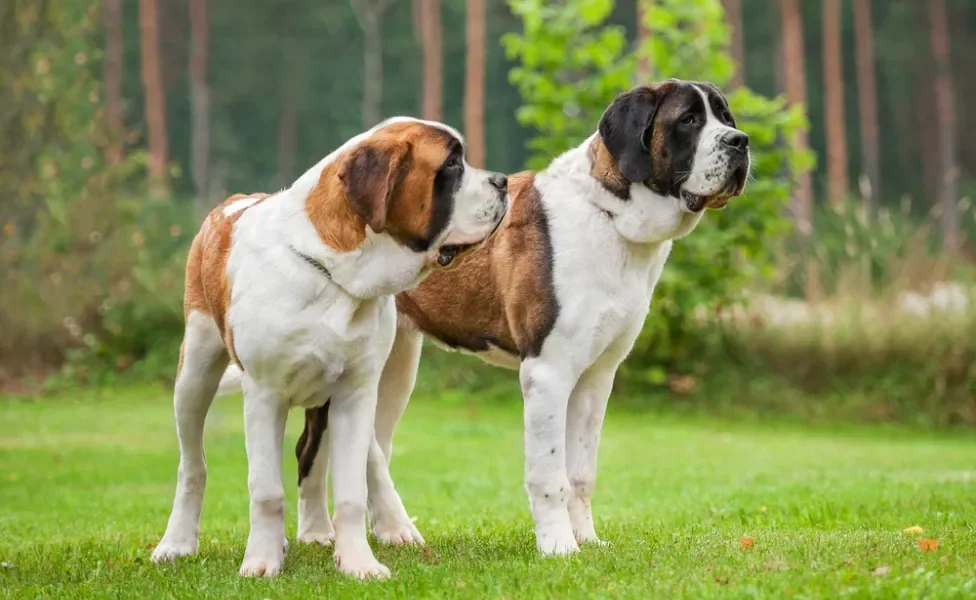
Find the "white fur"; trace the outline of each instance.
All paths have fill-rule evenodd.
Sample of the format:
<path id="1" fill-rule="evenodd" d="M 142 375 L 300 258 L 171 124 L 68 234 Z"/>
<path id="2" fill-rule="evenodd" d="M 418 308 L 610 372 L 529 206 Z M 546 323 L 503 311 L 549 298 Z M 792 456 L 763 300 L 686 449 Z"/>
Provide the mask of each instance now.
<path id="1" fill-rule="evenodd" d="M 251 206 L 260 200 L 255 197 L 253 198 L 242 198 L 233 202 L 223 209 L 222 212 L 225 217 L 229 217 Z"/>
<path id="2" fill-rule="evenodd" d="M 330 398 L 329 434 L 322 444 L 312 477 L 303 481 L 299 504 L 299 539 L 324 544 L 335 540 L 334 561 L 341 572 L 361 578 L 389 576 L 390 571 L 376 560 L 368 544 L 364 525 L 367 503 L 367 459 L 372 445 L 382 458 L 373 434 L 378 385 L 394 339 L 396 312 L 392 294 L 420 283 L 436 257 L 439 244 L 459 232 L 473 243 L 487 236 L 504 213 L 505 198 L 486 183 L 490 173 L 467 167 L 464 185 L 456 197 L 454 218 L 429 253 L 419 254 L 398 245 L 390 236 L 367 229 L 367 239 L 353 252 L 343 253 L 329 248 L 318 236 L 305 211 L 305 201 L 323 171 L 340 154 L 397 118 L 352 139 L 300 177 L 292 187 L 258 205 L 243 199 L 226 207 L 230 214 L 246 209 L 235 224 L 226 272 L 232 287 L 226 325 L 233 331 L 234 349 L 245 370 L 227 370 L 223 392 L 239 383 L 244 392 L 244 417 L 250 500 L 250 532 L 240 572 L 246 576 L 273 576 L 281 570 L 287 545 L 284 533 L 284 491 L 281 478 L 283 436 L 289 408 L 320 406 Z M 202 443 L 203 423 L 229 358 L 211 316 L 192 311 L 187 318 L 183 368 L 176 383 L 175 402 L 181 457 L 176 496 L 167 531 L 153 553 L 155 562 L 196 552 L 206 472 Z M 370 482 L 382 490 L 386 515 L 404 512 L 389 477 L 384 469 Z M 335 513 L 333 524 L 325 507 L 325 475 L 332 455 Z M 389 541 L 423 541 L 416 529 L 400 536 L 400 520 L 385 521 Z M 331 272 L 330 278 L 298 256 L 295 250 L 315 259 Z"/>

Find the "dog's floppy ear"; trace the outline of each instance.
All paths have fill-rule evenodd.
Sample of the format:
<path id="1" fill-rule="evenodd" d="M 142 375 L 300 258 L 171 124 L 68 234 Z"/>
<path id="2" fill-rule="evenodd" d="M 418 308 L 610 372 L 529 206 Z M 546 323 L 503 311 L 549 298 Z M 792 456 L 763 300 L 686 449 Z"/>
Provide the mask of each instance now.
<path id="1" fill-rule="evenodd" d="M 346 197 L 351 207 L 369 226 L 374 232 L 379 233 L 384 231 L 390 201 L 396 186 L 403 178 L 407 172 L 409 160 L 409 143 L 405 142 L 366 141 L 351 151 L 338 173 Z"/>
<path id="2" fill-rule="evenodd" d="M 650 142 L 655 114 L 663 98 L 671 86 L 665 83 L 655 86 L 640 86 L 619 95 L 604 112 L 599 124 L 599 133 L 605 146 L 615 161 L 622 174 L 632 183 L 646 182 L 652 174 Z"/>

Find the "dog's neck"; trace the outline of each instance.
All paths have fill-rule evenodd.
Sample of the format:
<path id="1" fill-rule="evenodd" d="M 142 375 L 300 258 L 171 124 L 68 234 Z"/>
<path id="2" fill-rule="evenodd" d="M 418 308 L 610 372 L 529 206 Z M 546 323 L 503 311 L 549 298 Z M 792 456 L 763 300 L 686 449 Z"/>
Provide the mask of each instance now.
<path id="1" fill-rule="evenodd" d="M 335 152 L 299 178 L 294 185 L 281 193 L 278 215 L 267 215 L 282 221 L 280 242 L 290 247 L 289 252 L 301 262 L 308 263 L 311 258 L 319 267 L 304 263 L 301 268 L 320 269 L 318 274 L 352 297 L 364 300 L 393 294 L 417 285 L 429 271 L 427 257 L 401 246 L 389 235 L 372 231 L 361 217 L 350 208 L 335 171 L 337 167 Z M 331 277 L 323 276 L 326 270 Z"/>
<path id="2" fill-rule="evenodd" d="M 623 175 L 599 135 L 595 133 L 580 145 L 554 160 L 547 170 L 558 176 L 571 178 L 581 187 L 581 194 L 589 202 L 605 213 L 612 222 L 615 229 L 625 242 L 638 244 L 658 244 L 683 237 L 692 231 L 701 219 L 703 212 L 693 213 L 687 210 L 680 199 L 655 193 L 642 183 L 631 183 Z"/>

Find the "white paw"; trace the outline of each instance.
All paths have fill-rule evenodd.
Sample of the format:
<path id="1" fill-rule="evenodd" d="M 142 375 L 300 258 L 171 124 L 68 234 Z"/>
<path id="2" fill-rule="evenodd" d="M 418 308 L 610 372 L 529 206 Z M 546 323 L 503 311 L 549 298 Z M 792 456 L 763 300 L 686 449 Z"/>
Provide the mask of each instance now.
<path id="1" fill-rule="evenodd" d="M 378 523 L 372 527 L 373 533 L 377 540 L 384 544 L 399 545 L 411 544 L 424 545 L 425 541 L 419 531 L 411 521 L 407 520 L 402 522 Z"/>
<path id="2" fill-rule="evenodd" d="M 592 545 L 604 547 L 609 546 L 609 543 L 601 540 L 592 529 L 582 532 L 574 529 L 574 536 L 579 545 Z"/>
<path id="3" fill-rule="evenodd" d="M 334 555 L 334 559 L 337 570 L 346 575 L 351 576 L 360 580 L 364 580 L 373 578 L 382 580 L 390 577 L 391 573 L 388 568 L 380 563 L 372 556 L 364 556 L 353 553 L 341 554 L 337 551 Z"/>
<path id="4" fill-rule="evenodd" d="M 279 574 L 283 565 L 284 555 L 284 549 L 283 545 L 279 552 L 262 553 L 258 552 L 251 553 L 247 552 L 240 568 L 240 575 L 244 577 L 273 577 Z"/>
<path id="5" fill-rule="evenodd" d="M 545 556 L 568 555 L 579 551 L 579 547 L 575 537 L 570 529 L 560 529 L 553 531 L 541 532 L 537 532 L 537 546 L 541 553 Z"/>
<path id="6" fill-rule="evenodd" d="M 151 556 L 151 560 L 156 563 L 175 560 L 180 557 L 191 555 L 196 553 L 198 545 L 196 537 L 185 537 L 174 540 L 169 539 L 165 536 L 154 549 Z"/>
<path id="7" fill-rule="evenodd" d="M 332 545 L 335 539 L 335 531 L 331 529 L 330 530 L 318 531 L 307 531 L 303 532 L 298 535 L 298 541 L 302 543 L 311 544 L 317 544 L 326 547 Z"/>

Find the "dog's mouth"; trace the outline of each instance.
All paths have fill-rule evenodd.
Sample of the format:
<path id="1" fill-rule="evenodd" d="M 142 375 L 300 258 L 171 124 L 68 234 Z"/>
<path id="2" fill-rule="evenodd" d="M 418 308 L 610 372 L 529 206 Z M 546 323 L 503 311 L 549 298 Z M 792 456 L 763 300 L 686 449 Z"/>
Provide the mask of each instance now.
<path id="1" fill-rule="evenodd" d="M 698 194 L 682 189 L 681 196 L 689 211 L 697 213 L 707 208 L 716 210 L 724 208 L 731 198 L 739 196 L 744 192 L 748 173 L 745 165 L 739 165 L 733 171 L 723 186 L 717 192 L 707 195 Z"/>

